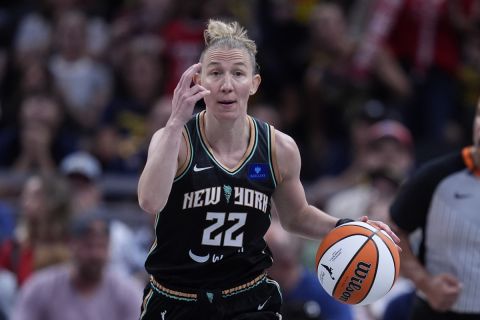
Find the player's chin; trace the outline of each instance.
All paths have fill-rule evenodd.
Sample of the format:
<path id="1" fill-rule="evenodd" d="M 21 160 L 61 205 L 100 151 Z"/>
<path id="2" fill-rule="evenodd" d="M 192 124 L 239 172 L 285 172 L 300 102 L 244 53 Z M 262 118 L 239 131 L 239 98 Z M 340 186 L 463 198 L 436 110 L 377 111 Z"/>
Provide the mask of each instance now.
<path id="1" fill-rule="evenodd" d="M 231 104 L 218 104 L 210 111 L 213 111 L 217 117 L 223 119 L 228 120 L 232 120 L 245 113 L 247 111 L 246 110 L 242 112 L 242 110 L 238 105 L 237 103 L 233 103 Z"/>

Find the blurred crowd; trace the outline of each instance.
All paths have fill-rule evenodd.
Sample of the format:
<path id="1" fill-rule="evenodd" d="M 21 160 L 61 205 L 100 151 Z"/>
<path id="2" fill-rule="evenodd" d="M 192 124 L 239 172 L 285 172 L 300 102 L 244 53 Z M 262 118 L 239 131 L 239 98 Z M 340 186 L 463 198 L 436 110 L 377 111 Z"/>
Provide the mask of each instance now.
<path id="1" fill-rule="evenodd" d="M 151 218 L 141 214 L 136 203 L 136 182 L 145 162 L 148 144 L 153 133 L 167 122 L 171 108 L 171 96 L 179 78 L 185 69 L 196 62 L 203 47 L 203 30 L 209 18 L 236 20 L 246 27 L 259 48 L 258 61 L 262 82 L 260 90 L 250 101 L 249 113 L 272 124 L 295 139 L 302 155 L 302 177 L 309 201 L 332 215 L 355 218 L 367 214 L 371 219 L 386 220 L 389 206 L 400 184 L 421 163 L 437 155 L 468 145 L 472 137 L 471 126 L 480 88 L 480 0 L 184 0 L 180 1 L 164 0 L 94 1 L 86 0 L 1 1 L 0 19 L 0 319 L 35 319 L 23 309 L 31 307 L 32 314 L 53 312 L 28 302 L 36 286 L 50 286 L 46 282 L 72 274 L 59 265 L 72 265 L 83 271 L 85 263 L 97 271 L 84 270 L 87 286 L 76 276 L 79 295 L 65 294 L 64 301 L 83 298 L 72 305 L 85 312 L 81 319 L 102 319 L 94 310 L 113 301 L 123 308 L 129 308 L 122 298 L 100 292 L 92 283 L 105 283 L 99 277 L 112 273 L 125 275 L 111 282 L 141 296 L 141 284 L 146 278 L 142 267 L 152 239 Z M 292 299 L 290 319 L 382 319 L 388 303 L 362 311 L 344 310 L 329 318 L 328 298 L 312 289 L 311 297 L 285 293 Z M 278 260 L 288 265 L 292 256 L 298 265 L 295 272 L 307 286 L 316 281 L 307 271 L 313 267 L 307 244 L 297 247 L 284 239 L 293 253 L 285 250 Z M 283 285 L 286 291 L 296 288 L 291 278 Z M 126 311 L 114 319 L 137 319 Z M 89 258 L 84 246 L 97 249 Z M 103 221 L 109 226 L 99 227 L 95 219 Z M 96 303 L 87 299 L 100 295 Z M 139 298 L 133 300 L 140 311 Z M 45 298 L 45 304 L 56 302 Z"/>

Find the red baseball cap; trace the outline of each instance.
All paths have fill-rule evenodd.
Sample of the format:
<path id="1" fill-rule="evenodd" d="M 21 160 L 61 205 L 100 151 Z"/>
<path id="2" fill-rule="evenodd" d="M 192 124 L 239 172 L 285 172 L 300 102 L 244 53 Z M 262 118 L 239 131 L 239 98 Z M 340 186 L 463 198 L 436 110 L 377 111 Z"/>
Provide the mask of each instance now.
<path id="1" fill-rule="evenodd" d="M 369 139 L 372 144 L 380 140 L 385 139 L 392 139 L 396 141 L 401 145 L 408 148 L 413 148 L 413 139 L 409 129 L 405 127 L 402 123 L 394 120 L 382 120 L 372 125 L 369 129 Z"/>

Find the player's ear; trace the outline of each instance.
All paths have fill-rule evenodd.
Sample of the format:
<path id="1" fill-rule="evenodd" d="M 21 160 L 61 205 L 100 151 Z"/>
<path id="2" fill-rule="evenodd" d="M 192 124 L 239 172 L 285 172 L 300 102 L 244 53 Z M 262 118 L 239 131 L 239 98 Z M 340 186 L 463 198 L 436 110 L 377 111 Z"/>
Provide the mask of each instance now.
<path id="1" fill-rule="evenodd" d="M 251 94 L 249 95 L 254 95 L 257 91 L 261 82 L 261 77 L 258 73 L 254 75 L 252 81 L 252 86 L 249 93 Z"/>

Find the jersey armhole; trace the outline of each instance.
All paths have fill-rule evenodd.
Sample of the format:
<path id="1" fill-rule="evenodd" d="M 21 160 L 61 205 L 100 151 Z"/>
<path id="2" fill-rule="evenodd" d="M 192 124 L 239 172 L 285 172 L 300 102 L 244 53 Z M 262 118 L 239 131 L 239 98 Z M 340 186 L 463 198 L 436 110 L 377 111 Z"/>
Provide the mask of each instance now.
<path id="1" fill-rule="evenodd" d="M 191 144 L 190 134 L 189 136 L 188 128 L 185 126 L 182 132 L 182 143 L 184 143 L 187 149 L 187 153 L 185 159 L 181 165 L 177 168 L 177 171 L 175 175 L 174 182 L 180 179 L 186 172 L 190 166 L 192 161 L 193 155 L 192 157 L 193 152 Z"/>
<path id="2" fill-rule="evenodd" d="M 276 149 L 275 136 L 275 130 L 274 126 L 270 125 L 269 126 L 269 150 L 270 164 L 275 185 L 282 182 L 282 178 L 279 169 L 278 165 Z"/>

